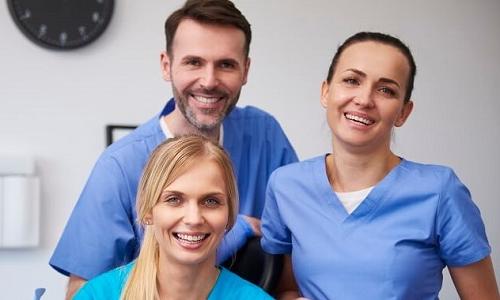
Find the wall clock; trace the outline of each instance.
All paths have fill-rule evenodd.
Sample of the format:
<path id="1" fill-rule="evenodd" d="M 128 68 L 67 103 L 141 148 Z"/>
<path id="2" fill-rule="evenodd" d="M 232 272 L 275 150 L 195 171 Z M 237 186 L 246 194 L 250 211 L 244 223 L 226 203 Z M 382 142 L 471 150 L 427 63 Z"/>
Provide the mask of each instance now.
<path id="1" fill-rule="evenodd" d="M 114 0 L 7 0 L 10 13 L 20 30 L 31 40 L 37 44 L 47 48 L 64 50 L 73 49 L 87 45 L 99 37 L 104 31 L 111 20 L 114 4 Z"/>

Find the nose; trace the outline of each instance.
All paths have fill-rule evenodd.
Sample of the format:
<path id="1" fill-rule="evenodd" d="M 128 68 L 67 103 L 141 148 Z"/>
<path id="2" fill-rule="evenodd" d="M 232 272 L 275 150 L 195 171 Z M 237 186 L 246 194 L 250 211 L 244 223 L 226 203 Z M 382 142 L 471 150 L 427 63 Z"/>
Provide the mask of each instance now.
<path id="1" fill-rule="evenodd" d="M 355 96 L 354 101 L 357 105 L 370 108 L 374 106 L 373 97 L 373 93 L 371 87 L 365 87 L 367 88 L 359 89 L 359 93 Z"/>
<path id="2" fill-rule="evenodd" d="M 194 204 L 187 205 L 185 208 L 183 220 L 186 225 L 193 226 L 199 225 L 203 223 L 204 219 L 202 215 L 202 211 L 198 205 L 193 203 Z"/>
<path id="3" fill-rule="evenodd" d="M 210 90 L 214 88 L 218 85 L 218 81 L 217 70 L 213 66 L 207 65 L 205 69 L 203 71 L 202 77 L 200 81 L 201 87 L 205 89 Z"/>

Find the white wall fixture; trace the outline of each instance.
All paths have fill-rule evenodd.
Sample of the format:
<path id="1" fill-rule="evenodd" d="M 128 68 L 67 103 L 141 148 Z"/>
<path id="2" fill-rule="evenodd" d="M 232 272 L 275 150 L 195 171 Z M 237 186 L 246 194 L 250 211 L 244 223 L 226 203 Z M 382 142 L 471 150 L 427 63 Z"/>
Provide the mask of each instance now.
<path id="1" fill-rule="evenodd" d="M 33 159 L 27 158 L 10 158 L 2 157 L 0 160 L 0 248 L 27 248 L 39 246 L 40 201 L 40 186 L 39 179 L 35 174 L 35 164 Z"/>

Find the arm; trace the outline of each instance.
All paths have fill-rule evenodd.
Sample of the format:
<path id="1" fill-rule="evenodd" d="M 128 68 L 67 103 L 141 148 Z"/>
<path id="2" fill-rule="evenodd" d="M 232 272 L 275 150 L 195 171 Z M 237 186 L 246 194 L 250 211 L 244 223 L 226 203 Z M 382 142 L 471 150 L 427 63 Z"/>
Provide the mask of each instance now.
<path id="1" fill-rule="evenodd" d="M 224 262 L 230 258 L 246 243 L 248 239 L 254 236 L 261 236 L 260 227 L 260 220 L 255 218 L 239 214 L 234 225 L 231 230 L 226 233 L 222 241 L 217 250 L 217 263 L 219 264 Z"/>
<path id="2" fill-rule="evenodd" d="M 63 274 L 67 276 L 71 274 L 88 279 L 92 278 L 102 273 L 132 260 L 139 240 L 134 229 L 132 199 L 129 195 L 128 181 L 123 176 L 119 165 L 110 159 L 99 159 L 94 168 L 68 221 L 50 261 L 50 265 Z"/>
<path id="3" fill-rule="evenodd" d="M 447 265 L 454 284 L 461 299 L 499 299 L 495 278 L 490 256 L 491 251 L 478 207 L 473 202 L 469 191 L 458 178 L 453 171 L 449 171 L 447 176 L 443 182 L 443 191 L 440 199 L 436 224 L 440 256 Z"/>
<path id="4" fill-rule="evenodd" d="M 307 299 L 305 298 L 300 298 L 300 293 L 292 270 L 291 253 L 293 251 L 292 236 L 291 232 L 284 219 L 283 211 L 280 210 L 275 190 L 277 186 L 276 182 L 280 182 L 276 179 L 278 171 L 275 171 L 270 177 L 267 187 L 266 194 L 266 198 L 264 210 L 262 216 L 262 225 L 261 227 L 263 236 L 261 240 L 261 245 L 264 251 L 271 254 L 283 254 L 284 256 L 282 272 L 275 290 L 273 294 L 276 298 L 281 300 L 294 299 Z"/>
<path id="5" fill-rule="evenodd" d="M 308 299 L 301 296 L 293 274 L 291 260 L 290 255 L 284 255 L 284 262 L 282 274 L 276 290 L 277 299 L 282 300 L 291 300 Z"/>
<path id="6" fill-rule="evenodd" d="M 68 281 L 68 286 L 65 299 L 68 300 L 72 299 L 73 297 L 76 293 L 86 282 L 86 280 L 80 277 L 71 274 Z"/>
<path id="7" fill-rule="evenodd" d="M 478 300 L 486 299 L 497 300 L 500 298 L 490 255 L 484 259 L 472 264 L 461 267 L 448 267 L 453 281 L 459 295 L 462 300 L 467 300 L 471 299 Z"/>
<path id="8" fill-rule="evenodd" d="M 242 215 L 242 216 L 246 222 L 250 227 L 253 233 L 253 236 L 261 237 L 262 235 L 261 228 L 261 224 L 260 219 L 257 219 L 257 218 L 244 215 Z"/>

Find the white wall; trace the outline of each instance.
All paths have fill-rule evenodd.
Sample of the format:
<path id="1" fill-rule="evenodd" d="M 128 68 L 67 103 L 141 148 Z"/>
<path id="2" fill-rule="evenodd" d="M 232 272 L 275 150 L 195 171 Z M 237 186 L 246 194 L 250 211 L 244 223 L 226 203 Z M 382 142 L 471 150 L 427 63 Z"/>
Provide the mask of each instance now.
<path id="1" fill-rule="evenodd" d="M 400 155 L 412 160 L 450 165 L 470 189 L 482 213 L 492 247 L 496 272 L 500 274 L 500 200 L 496 189 L 500 181 L 500 117 L 500 0 L 346 1 L 317 0 L 237 0 L 237 4 L 252 24 L 254 38 L 251 48 L 252 64 L 249 81 L 242 94 L 240 105 L 252 104 L 268 110 L 280 120 L 302 159 L 329 151 L 330 137 L 323 111 L 319 104 L 319 88 L 335 49 L 347 36 L 360 30 L 376 30 L 398 35 L 411 46 L 417 62 L 418 71 L 414 96 L 415 104 L 414 113 L 404 127 L 396 133 L 395 148 Z M 0 292 L 3 299 L 31 299 L 33 288 L 45 286 L 48 290 L 44 299 L 62 299 L 66 280 L 46 264 L 95 160 L 104 147 L 104 126 L 108 123 L 140 123 L 159 111 L 170 94 L 170 87 L 161 80 L 159 69 L 159 53 L 164 44 L 163 23 L 166 16 L 183 2 L 153 0 L 143 1 L 121 0 L 116 2 L 115 12 L 108 30 L 92 45 L 77 51 L 56 52 L 43 49 L 28 41 L 15 26 L 8 12 L 5 0 L 0 3 L 0 156 L 23 155 L 36 157 L 38 170 L 42 180 L 42 203 L 41 245 L 38 249 L 17 251 L 0 250 Z M 457 298 L 448 277 L 441 295 L 442 300 Z"/>

